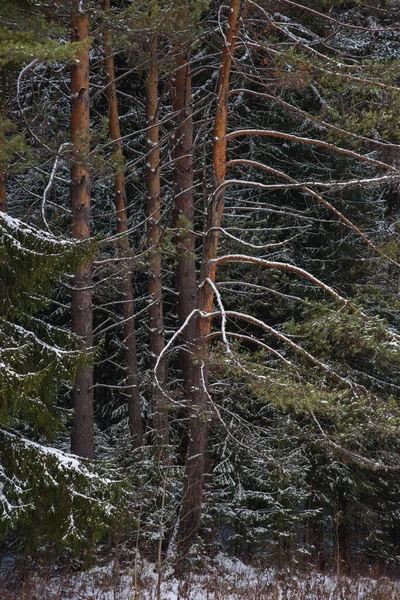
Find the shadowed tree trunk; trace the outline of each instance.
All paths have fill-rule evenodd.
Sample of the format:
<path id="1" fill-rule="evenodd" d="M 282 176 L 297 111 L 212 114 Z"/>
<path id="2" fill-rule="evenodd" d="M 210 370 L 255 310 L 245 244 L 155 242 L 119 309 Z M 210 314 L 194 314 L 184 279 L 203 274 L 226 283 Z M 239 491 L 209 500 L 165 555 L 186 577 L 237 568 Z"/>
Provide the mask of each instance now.
<path id="1" fill-rule="evenodd" d="M 87 163 L 90 142 L 89 91 L 89 42 L 88 38 L 89 20 L 88 14 L 84 12 L 83 3 L 73 0 L 72 8 L 71 38 L 73 42 L 82 42 L 71 69 L 71 116 L 70 127 L 73 150 L 70 187 L 72 210 L 72 236 L 78 240 L 90 238 L 90 174 Z M 93 371 L 91 366 L 80 367 L 77 373 L 72 393 L 72 401 L 74 413 L 71 435 L 71 452 L 89 459 L 94 457 L 93 396 Z M 75 273 L 71 298 L 72 331 L 81 338 L 83 350 L 93 347 L 92 271 L 90 264 L 82 264 Z"/>
<path id="2" fill-rule="evenodd" d="M 326 565 L 326 559 L 325 550 L 326 550 L 324 538 L 324 524 L 323 520 L 319 514 L 311 515 L 308 520 L 307 542 L 311 546 L 314 563 L 321 572 L 324 572 Z M 311 511 L 318 509 L 319 504 L 317 499 L 314 499 L 315 494 L 312 489 L 308 500 L 308 504 L 307 508 Z"/>
<path id="3" fill-rule="evenodd" d="M 340 565 L 340 572 L 343 573 L 350 574 L 351 570 L 351 537 L 350 520 L 351 503 L 349 499 L 346 495 L 345 490 L 339 487 L 337 491 L 336 504 L 336 513 L 335 518 L 337 530 L 335 540 L 337 560 L 337 564 Z"/>
<path id="4" fill-rule="evenodd" d="M 5 165 L 0 162 L 0 212 L 7 212 L 7 207 L 6 178 L 6 170 Z M 5 119 L 5 103 L 3 98 L 0 103 L 0 120 Z M 0 139 L 0 151 L 2 143 Z"/>
<path id="5" fill-rule="evenodd" d="M 204 480 L 204 463 L 208 433 L 208 404 L 207 400 L 208 370 L 208 352 L 207 337 L 211 329 L 211 319 L 201 315 L 212 312 L 214 292 L 210 283 L 215 281 L 216 264 L 212 262 L 217 253 L 219 234 L 224 207 L 224 199 L 223 192 L 217 190 L 225 180 L 226 164 L 226 135 L 229 82 L 235 40 L 241 24 L 238 20 L 240 0 L 231 0 L 228 22 L 217 87 L 217 102 L 214 126 L 212 163 L 214 178 L 214 192 L 207 203 L 206 228 L 203 244 L 198 301 L 199 314 L 196 319 L 195 350 L 191 411 L 189 427 L 189 440 L 185 467 L 184 484 L 176 541 L 177 560 L 175 570 L 178 576 L 183 572 L 183 562 L 195 540 L 200 523 Z"/>
<path id="6" fill-rule="evenodd" d="M 146 168 L 147 196 L 146 210 L 147 220 L 147 244 L 149 251 L 148 282 L 149 304 L 148 310 L 150 365 L 154 369 L 157 359 L 164 347 L 164 322 L 162 298 L 161 242 L 161 233 L 160 222 L 161 216 L 160 193 L 160 161 L 159 138 L 158 97 L 157 35 L 152 34 L 149 45 L 149 64 L 146 85 L 146 92 L 147 156 Z M 165 379 L 165 361 L 161 360 L 158 366 L 156 375 L 159 385 L 152 377 L 152 403 L 153 421 L 157 438 L 157 445 L 161 448 L 165 448 L 169 440 L 167 399 L 162 390 L 163 383 Z"/>
<path id="7" fill-rule="evenodd" d="M 176 70 L 171 91 L 173 110 L 176 115 L 176 126 L 174 136 L 174 186 L 175 208 L 175 227 L 178 233 L 176 238 L 177 250 L 176 287 L 178 294 L 178 313 L 180 327 L 197 306 L 197 288 L 194 223 L 193 186 L 193 133 L 192 100 L 190 58 L 187 53 L 178 58 Z M 192 319 L 181 334 L 185 345 L 181 353 L 181 361 L 184 383 L 185 395 L 188 399 L 192 391 L 193 381 L 193 356 L 195 333 L 195 320 Z"/>
<path id="8" fill-rule="evenodd" d="M 108 109 L 110 136 L 113 141 L 111 160 L 114 170 L 114 199 L 116 215 L 116 223 L 117 231 L 120 236 L 118 240 L 118 249 L 120 257 L 126 256 L 130 248 L 128 232 L 128 224 L 123 152 L 119 122 L 118 105 L 116 93 L 115 72 L 112 45 L 112 35 L 110 31 L 104 31 L 104 63 L 106 74 L 106 90 Z M 129 426 L 133 445 L 138 448 L 143 446 L 143 430 L 141 416 L 139 385 L 136 345 L 136 338 L 132 280 L 132 271 L 127 257 L 127 262 L 123 264 L 121 276 L 121 293 L 123 301 L 122 308 L 125 358 L 127 375 L 126 379 L 128 403 Z M 110 10 L 110 0 L 105 0 L 105 9 Z"/>
<path id="9" fill-rule="evenodd" d="M 6 173 L 0 168 L 0 212 L 5 212 L 7 211 L 6 198 Z"/>

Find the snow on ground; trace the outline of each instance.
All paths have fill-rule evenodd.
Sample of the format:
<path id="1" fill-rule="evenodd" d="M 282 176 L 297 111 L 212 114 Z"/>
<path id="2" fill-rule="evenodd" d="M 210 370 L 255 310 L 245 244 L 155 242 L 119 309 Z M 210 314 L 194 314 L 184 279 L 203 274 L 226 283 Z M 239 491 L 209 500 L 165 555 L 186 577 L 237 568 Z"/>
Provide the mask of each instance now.
<path id="1" fill-rule="evenodd" d="M 0 576 L 0 600 L 7 600 L 264 600 L 400 600 L 400 582 L 382 578 L 378 579 L 366 578 L 347 578 L 310 573 L 296 576 L 287 574 L 278 578 L 275 571 L 271 569 L 263 570 L 248 566 L 239 560 L 228 558 L 220 554 L 214 560 L 208 560 L 204 568 L 196 573 L 190 573 L 182 582 L 172 578 L 162 577 L 158 590 L 158 575 L 156 566 L 144 560 L 137 561 L 136 567 L 124 568 L 117 574 L 113 562 L 103 567 L 96 567 L 86 572 L 55 575 L 50 573 L 47 575 L 18 577 L 11 586 L 9 578 L 4 586 Z"/>

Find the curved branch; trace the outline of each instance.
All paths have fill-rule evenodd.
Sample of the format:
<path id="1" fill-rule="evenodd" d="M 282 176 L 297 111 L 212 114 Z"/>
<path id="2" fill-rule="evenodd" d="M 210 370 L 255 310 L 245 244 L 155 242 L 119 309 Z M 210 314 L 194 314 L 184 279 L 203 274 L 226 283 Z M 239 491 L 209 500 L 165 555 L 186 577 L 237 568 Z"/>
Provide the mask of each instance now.
<path id="1" fill-rule="evenodd" d="M 399 149 L 400 145 L 398 144 L 376 140 L 360 135 L 354 133 L 319 119 L 315 116 L 293 105 L 274 95 L 245 88 L 237 88 L 230 91 L 229 95 L 244 93 L 254 96 L 264 98 L 281 106 L 296 114 L 298 114 L 310 121 L 321 127 L 325 127 L 354 139 L 373 145 L 391 149 Z"/>
<path id="2" fill-rule="evenodd" d="M 305 357 L 313 364 L 325 372 L 335 382 L 344 384 L 352 389 L 353 391 L 356 390 L 364 395 L 368 395 L 367 389 L 363 386 L 354 382 L 349 381 L 348 379 L 341 376 L 330 368 L 327 364 L 321 362 L 307 351 L 281 332 L 268 325 L 262 321 L 248 314 L 228 310 L 224 312 L 227 317 L 233 317 L 250 323 L 259 327 L 283 342 L 297 352 Z M 213 318 L 221 315 L 220 311 L 201 315 L 204 317 L 209 318 Z"/>
<path id="3" fill-rule="evenodd" d="M 332 296 L 352 312 L 356 312 L 357 309 L 346 299 L 343 297 L 332 288 L 308 272 L 301 268 L 291 264 L 268 260 L 247 255 L 233 254 L 231 255 L 226 255 L 217 258 L 212 261 L 218 265 L 230 262 L 239 262 L 243 263 L 246 262 L 255 264 L 270 268 L 274 268 L 284 270 L 295 273 L 304 277 L 319 287 Z"/>
<path id="4" fill-rule="evenodd" d="M 369 247 L 376 253 L 390 263 L 400 269 L 400 264 L 378 248 L 363 232 L 337 209 L 319 194 L 311 189 L 305 184 L 301 185 L 297 181 L 286 174 L 278 170 L 258 162 L 245 159 L 237 159 L 229 162 L 226 167 L 241 164 L 247 164 L 261 169 L 283 178 L 296 186 L 299 185 L 299 188 L 316 199 L 332 212 L 343 222 L 360 236 Z M 241 180 L 227 180 L 221 185 L 242 185 L 243 181 Z M 264 184 L 253 182 L 244 182 L 244 185 L 251 185 L 265 190 Z M 218 187 L 215 193 L 217 194 L 219 190 Z"/>
<path id="5" fill-rule="evenodd" d="M 336 153 L 345 155 L 355 159 L 384 169 L 393 173 L 399 173 L 399 170 L 391 165 L 358 153 L 335 145 L 329 142 L 312 138 L 301 137 L 296 135 L 273 130 L 253 129 L 244 129 L 231 132 L 226 135 L 226 140 L 248 135 L 257 136 L 264 136 L 287 140 L 299 143 L 303 143 L 308 145 L 312 145 L 323 148 Z"/>
<path id="6" fill-rule="evenodd" d="M 279 358 L 282 362 L 288 366 L 292 366 L 292 363 L 287 359 L 279 352 L 273 348 L 269 346 L 260 340 L 252 336 L 231 332 L 225 332 L 225 335 L 228 336 L 247 341 L 249 341 L 259 346 L 268 352 L 274 355 Z M 209 334 L 205 339 L 208 341 L 216 337 L 220 337 L 222 334 L 222 332 L 218 331 Z"/>
<path id="7" fill-rule="evenodd" d="M 363 456 L 356 452 L 343 447 L 328 437 L 312 410 L 310 413 L 319 430 L 324 440 L 325 444 L 335 449 L 339 453 L 354 461 L 364 468 L 368 468 L 374 471 L 378 470 L 393 471 L 400 471 L 400 466 L 392 465 L 385 465 L 380 461 L 375 461 Z"/>
<path id="8" fill-rule="evenodd" d="M 331 22 L 340 27 L 354 30 L 363 31 L 367 33 L 372 33 L 392 31 L 399 31 L 400 27 L 388 28 L 368 28 L 360 26 L 344 23 L 326 14 L 320 12 L 305 5 L 300 4 L 291 0 L 280 0 L 290 6 L 301 9 L 303 11 L 308 12 L 323 19 Z"/>

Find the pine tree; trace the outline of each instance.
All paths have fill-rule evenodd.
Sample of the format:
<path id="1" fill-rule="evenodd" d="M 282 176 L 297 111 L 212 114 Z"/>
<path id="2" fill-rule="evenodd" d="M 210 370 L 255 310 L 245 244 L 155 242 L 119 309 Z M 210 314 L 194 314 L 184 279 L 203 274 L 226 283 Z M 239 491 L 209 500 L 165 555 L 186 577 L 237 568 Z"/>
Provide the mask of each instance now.
<path id="1" fill-rule="evenodd" d="M 89 15 L 82 3 L 74 0 L 71 9 L 71 40 L 81 46 L 71 70 L 71 141 L 74 153 L 71 172 L 72 236 L 77 239 L 90 238 L 90 172 L 86 163 L 90 142 L 89 66 Z M 73 453 L 88 458 L 94 458 L 93 382 L 93 369 L 86 366 L 78 370 L 72 394 L 74 418 L 71 434 L 71 449 Z M 81 264 L 75 274 L 71 296 L 72 331 L 82 338 L 83 348 L 90 350 L 93 345 L 93 333 L 92 282 L 91 265 Z"/>
<path id="2" fill-rule="evenodd" d="M 54 404 L 55 395 L 62 385 L 71 382 L 75 372 L 89 359 L 81 354 L 79 341 L 75 336 L 43 319 L 40 314 L 50 302 L 52 288 L 63 274 L 80 264 L 84 257 L 88 258 L 94 251 L 86 244 L 75 244 L 40 231 L 2 213 L 0 217 L 0 279 L 2 283 L 0 294 L 0 432 L 1 441 L 0 468 L 0 502 L 2 514 L 0 528 L 2 539 L 9 529 L 18 528 L 24 542 L 32 547 L 44 540 L 52 539 L 61 544 L 70 544 L 99 533 L 113 510 L 109 486 L 111 479 L 57 449 L 48 446 L 63 425 L 64 420 Z"/>

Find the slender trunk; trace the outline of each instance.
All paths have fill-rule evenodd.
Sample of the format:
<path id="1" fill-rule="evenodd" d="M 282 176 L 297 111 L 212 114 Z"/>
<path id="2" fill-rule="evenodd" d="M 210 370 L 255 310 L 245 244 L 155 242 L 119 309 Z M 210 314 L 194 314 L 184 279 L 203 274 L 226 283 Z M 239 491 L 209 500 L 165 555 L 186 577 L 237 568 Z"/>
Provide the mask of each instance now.
<path id="1" fill-rule="evenodd" d="M 147 221 L 147 243 L 149 250 L 148 285 L 149 301 L 148 315 L 149 323 L 149 347 L 151 358 L 150 366 L 154 368 L 158 357 L 164 348 L 164 322 L 162 298 L 161 242 L 161 233 L 160 222 L 161 216 L 160 193 L 160 162 L 159 139 L 158 97 L 157 37 L 155 33 L 151 38 L 149 50 L 149 63 L 146 86 L 147 149 L 146 179 L 147 183 L 147 203 L 146 207 Z M 162 448 L 167 445 L 169 439 L 167 405 L 166 398 L 160 388 L 165 380 L 165 363 L 163 359 L 158 366 L 156 375 L 159 383 L 153 381 L 152 398 L 154 421 L 158 445 Z"/>
<path id="2" fill-rule="evenodd" d="M 104 31 L 104 65 L 106 73 L 106 90 L 108 109 L 110 136 L 113 141 L 111 160 L 114 168 L 114 197 L 117 231 L 120 236 L 118 240 L 118 250 L 120 256 L 128 255 L 130 247 L 128 233 L 128 224 L 123 151 L 122 147 L 116 91 L 114 62 L 112 46 L 112 36 L 110 31 Z M 123 300 L 122 309 L 124 322 L 123 327 L 125 358 L 127 374 L 126 381 L 127 386 L 129 426 L 133 444 L 135 448 L 143 447 L 143 430 L 141 416 L 138 369 L 137 361 L 135 319 L 133 299 L 132 272 L 128 261 L 122 266 L 121 295 Z M 105 0 L 105 9 L 110 10 L 110 0 Z"/>
<path id="3" fill-rule="evenodd" d="M 351 569 L 351 531 L 350 527 L 351 519 L 351 505 L 349 500 L 346 496 L 344 490 L 339 488 L 337 495 L 337 507 L 336 512 L 337 528 L 336 549 L 338 560 L 340 563 L 340 571 L 350 575 Z"/>
<path id="4" fill-rule="evenodd" d="M 179 57 L 172 89 L 172 100 L 173 110 L 176 115 L 176 127 L 174 137 L 174 185 L 175 207 L 175 226 L 178 232 L 176 240 L 177 248 L 176 287 L 178 294 L 178 311 L 179 325 L 183 324 L 188 316 L 197 307 L 197 288 L 194 223 L 193 186 L 193 133 L 192 100 L 190 58 L 187 54 Z M 181 362 L 183 374 L 185 394 L 189 398 L 193 385 L 193 354 L 195 335 L 195 320 L 192 319 L 182 333 L 184 347 L 181 353 Z"/>
<path id="5" fill-rule="evenodd" d="M 72 210 L 72 236 L 77 239 L 85 239 L 90 237 L 90 174 L 86 163 L 90 145 L 89 88 L 89 43 L 88 39 L 89 19 L 88 14 L 84 13 L 80 2 L 73 0 L 72 11 L 71 38 L 73 42 L 83 42 L 71 69 L 71 140 L 74 150 L 73 161 L 71 167 L 71 182 L 70 187 Z M 74 413 L 71 435 L 71 452 L 89 459 L 94 457 L 93 396 L 93 370 L 89 365 L 78 369 L 72 393 L 72 401 Z M 72 331 L 81 338 L 83 349 L 87 350 L 93 346 L 93 337 L 92 280 L 91 265 L 82 264 L 77 270 L 73 282 L 71 301 Z"/>
<path id="6" fill-rule="evenodd" d="M 219 186 L 225 181 L 226 163 L 226 132 L 229 83 L 233 51 L 240 24 L 238 20 L 240 0 L 231 0 L 228 22 L 217 87 L 217 102 L 214 129 L 213 155 L 214 191 L 208 206 L 206 222 L 207 230 L 204 237 L 198 301 L 199 315 L 196 320 L 196 341 L 192 396 L 191 415 L 189 427 L 189 440 L 185 467 L 184 486 L 176 540 L 177 554 L 176 572 L 179 576 L 183 570 L 183 561 L 195 540 L 200 523 L 204 477 L 204 463 L 208 433 L 208 410 L 207 395 L 208 373 L 208 350 L 206 338 L 211 328 L 211 318 L 199 316 L 212 311 L 214 293 L 207 280 L 214 282 L 216 266 L 212 261 L 216 256 L 221 222 L 224 208 L 224 195 L 217 192 Z"/>
<path id="7" fill-rule="evenodd" d="M 320 516 L 316 514 L 308 518 L 308 532 L 307 541 L 313 550 L 312 551 L 313 564 L 322 572 L 324 572 L 326 565 L 325 548 L 326 546 L 324 542 L 324 523 Z M 311 492 L 308 502 L 308 509 L 312 511 L 318 508 L 318 503 L 314 498 L 314 491 Z"/>
<path id="8" fill-rule="evenodd" d="M 6 195 L 6 172 L 0 168 L 0 212 L 4 212 L 3 213 L 7 212 Z"/>
<path id="9" fill-rule="evenodd" d="M 7 213 L 7 206 L 6 199 L 7 201 L 6 186 L 6 165 L 0 163 L 0 212 Z M 0 103 L 0 120 L 5 119 L 5 113 L 6 115 L 5 106 L 5 99 L 2 99 Z M 4 143 L 4 139 L 0 136 L 0 150 Z"/>

